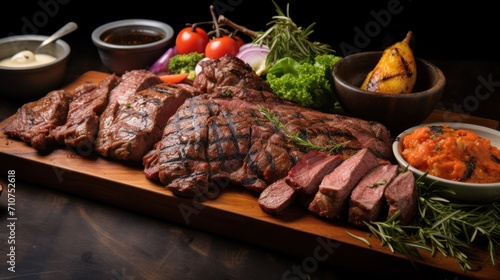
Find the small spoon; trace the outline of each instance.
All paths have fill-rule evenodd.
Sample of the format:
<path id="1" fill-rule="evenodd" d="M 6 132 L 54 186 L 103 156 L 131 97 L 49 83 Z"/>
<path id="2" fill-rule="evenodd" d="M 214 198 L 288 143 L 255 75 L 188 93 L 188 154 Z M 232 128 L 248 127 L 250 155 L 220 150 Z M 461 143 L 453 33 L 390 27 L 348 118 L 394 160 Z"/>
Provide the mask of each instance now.
<path id="1" fill-rule="evenodd" d="M 74 22 L 69 22 L 46 39 L 32 52 L 30 51 L 22 51 L 14 55 L 11 59 L 11 60 L 20 62 L 27 61 L 34 61 L 35 59 L 35 55 L 41 48 L 54 41 L 72 32 L 77 29 L 78 25 Z"/>

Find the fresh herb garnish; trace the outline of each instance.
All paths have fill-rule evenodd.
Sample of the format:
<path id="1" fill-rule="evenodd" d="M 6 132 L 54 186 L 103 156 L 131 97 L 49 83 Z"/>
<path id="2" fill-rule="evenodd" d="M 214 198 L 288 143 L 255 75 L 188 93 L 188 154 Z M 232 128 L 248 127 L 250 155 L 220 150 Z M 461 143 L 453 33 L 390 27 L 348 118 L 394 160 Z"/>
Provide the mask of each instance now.
<path id="1" fill-rule="evenodd" d="M 292 133 L 287 129 L 285 125 L 278 120 L 275 115 L 270 112 L 269 109 L 261 106 L 258 106 L 259 111 L 263 114 L 265 118 L 269 120 L 275 127 L 283 132 L 285 136 L 303 149 L 307 151 L 315 150 L 330 153 L 338 152 L 342 149 L 347 145 L 349 141 L 338 143 L 332 140 L 332 144 L 325 146 L 319 146 L 313 143 L 309 139 L 304 139 Z"/>
<path id="2" fill-rule="evenodd" d="M 381 181 L 376 182 L 370 186 L 368 187 L 371 188 L 375 188 L 382 185 L 386 184 L 388 182 L 384 179 L 379 180 Z"/>
<path id="3" fill-rule="evenodd" d="M 267 24 L 272 26 L 264 32 L 260 32 L 253 42 L 258 45 L 264 44 L 269 46 L 270 51 L 266 59 L 266 64 L 268 67 L 272 66 L 274 62 L 284 57 L 290 57 L 300 62 L 312 61 L 317 55 L 334 53 L 334 51 L 330 45 L 323 43 L 314 41 L 310 41 L 308 37 L 312 34 L 315 23 L 310 24 L 307 28 L 304 29 L 296 25 L 290 17 L 289 8 L 289 4 L 287 4 L 286 14 L 282 11 L 278 5 L 273 1 L 276 8 L 277 14 L 272 21 Z"/>
<path id="4" fill-rule="evenodd" d="M 495 266 L 496 251 L 500 246 L 500 201 L 483 204 L 471 204 L 453 203 L 443 197 L 444 192 L 452 191 L 437 188 L 431 184 L 423 182 L 427 172 L 417 179 L 417 185 L 419 193 L 418 206 L 418 216 L 412 225 L 404 226 L 398 223 L 398 213 L 385 221 L 365 223 L 372 234 L 380 240 L 382 246 L 388 245 L 392 252 L 396 251 L 405 254 L 413 263 L 413 258 L 421 258 L 418 248 L 429 251 L 433 257 L 437 253 L 456 258 L 463 271 L 472 269 L 467 254 L 472 244 L 482 242 L 487 245 L 489 253 L 489 261 Z"/>

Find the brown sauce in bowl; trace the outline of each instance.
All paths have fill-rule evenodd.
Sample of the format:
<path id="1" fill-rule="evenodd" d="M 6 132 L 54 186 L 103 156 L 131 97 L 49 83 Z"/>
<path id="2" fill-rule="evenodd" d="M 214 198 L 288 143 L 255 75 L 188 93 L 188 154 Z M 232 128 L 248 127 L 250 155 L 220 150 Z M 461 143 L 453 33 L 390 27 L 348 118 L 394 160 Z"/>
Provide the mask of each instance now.
<path id="1" fill-rule="evenodd" d="M 402 156 L 410 165 L 422 171 L 434 176 L 450 180 L 471 183 L 491 183 L 500 182 L 500 149 L 491 145 L 490 140 L 483 138 L 472 132 L 464 129 L 455 129 L 445 125 L 440 126 L 426 126 L 419 128 L 402 138 Z"/>
<path id="2" fill-rule="evenodd" d="M 132 29 L 114 30 L 107 34 L 102 40 L 107 43 L 111 44 L 120 45 L 138 45 L 152 43 L 163 39 L 165 36 L 161 33 L 150 30 L 146 30 L 137 28 L 138 29 Z"/>

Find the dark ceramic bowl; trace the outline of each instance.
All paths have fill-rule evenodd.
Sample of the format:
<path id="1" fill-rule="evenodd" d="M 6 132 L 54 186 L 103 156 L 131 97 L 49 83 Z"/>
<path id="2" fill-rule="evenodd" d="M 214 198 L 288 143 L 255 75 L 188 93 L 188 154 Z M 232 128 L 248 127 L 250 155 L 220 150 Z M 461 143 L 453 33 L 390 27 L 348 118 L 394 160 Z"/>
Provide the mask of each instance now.
<path id="1" fill-rule="evenodd" d="M 40 51 L 41 54 L 47 54 L 56 57 L 56 60 L 51 62 L 32 66 L 14 67 L 0 66 L 0 97 L 23 102 L 33 101 L 42 97 L 52 90 L 58 89 L 63 83 L 67 67 L 67 63 L 71 50 L 70 46 L 64 40 L 60 39 L 43 47 Z M 4 59 L 9 58 L 21 51 L 29 50 L 33 50 L 50 36 L 40 35 L 17 35 L 0 39 L 0 59 Z"/>
<path id="2" fill-rule="evenodd" d="M 377 121 L 385 125 L 391 132 L 393 136 L 398 134 L 408 128 L 419 124 L 427 118 L 436 107 L 440 100 L 443 94 L 446 82 L 443 72 L 437 67 L 431 63 L 422 59 L 416 58 L 417 74 L 416 83 L 413 92 L 409 94 L 385 94 L 372 92 L 360 89 L 362 83 L 367 75 L 376 65 L 382 56 L 382 52 L 363 52 L 346 56 L 335 64 L 333 70 L 334 90 L 339 102 L 347 115 L 367 120 Z"/>
<path id="3" fill-rule="evenodd" d="M 118 75 L 122 75 L 127 71 L 147 68 L 153 64 L 168 48 L 172 41 L 174 34 L 173 28 L 169 25 L 165 23 L 153 20 L 145 19 L 127 19 L 112 22 L 102 25 L 97 28 L 92 32 L 91 37 L 93 44 L 97 47 L 98 53 L 103 64 L 108 69 Z M 139 40 L 139 36 L 147 35 L 151 37 L 161 35 L 160 39 L 153 41 L 147 41 L 132 44 L 131 42 L 124 43 L 119 39 L 113 42 L 106 40 L 116 35 L 115 39 L 122 37 L 123 41 L 130 40 Z M 130 37 L 127 39 L 123 38 Z"/>

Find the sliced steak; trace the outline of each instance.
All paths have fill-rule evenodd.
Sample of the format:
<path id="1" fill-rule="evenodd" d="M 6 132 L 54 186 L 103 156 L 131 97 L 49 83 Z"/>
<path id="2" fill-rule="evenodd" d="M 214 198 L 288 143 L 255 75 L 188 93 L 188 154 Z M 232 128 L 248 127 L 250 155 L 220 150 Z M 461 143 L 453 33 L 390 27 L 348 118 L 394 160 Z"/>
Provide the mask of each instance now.
<path id="1" fill-rule="evenodd" d="M 116 117 L 120 114 L 122 110 L 127 110 L 130 104 L 128 104 L 130 96 L 134 95 L 138 92 L 146 89 L 150 87 L 161 83 L 161 81 L 157 75 L 144 69 L 134 70 L 127 72 L 121 76 L 122 80 L 110 93 L 107 106 L 99 118 L 99 128 L 97 137 L 95 144 L 97 153 L 105 157 L 109 157 L 108 141 L 107 136 L 113 133 L 113 124 Z"/>
<path id="2" fill-rule="evenodd" d="M 384 196 L 384 192 L 386 188 L 398 174 L 398 166 L 391 164 L 383 164 L 375 167 L 362 178 L 351 193 L 348 215 L 348 222 L 359 227 L 365 227 L 364 222 L 368 222 L 377 221 L 386 208 L 386 201 Z"/>
<path id="3" fill-rule="evenodd" d="M 352 191 L 361 178 L 373 168 L 379 164 L 377 157 L 367 148 L 363 148 L 354 155 L 345 160 L 329 174 L 325 176 L 320 184 L 318 192 L 313 200 L 309 205 L 309 210 L 323 217 L 330 218 L 343 219 L 347 209 L 350 195 Z M 326 195 L 329 199 L 330 205 L 318 201 L 321 195 Z M 327 206 L 326 210 L 321 208 Z"/>
<path id="4" fill-rule="evenodd" d="M 83 156 L 87 156 L 93 153 L 95 140 L 97 136 L 99 124 L 99 116 L 101 115 L 108 103 L 108 96 L 111 90 L 117 86 L 121 81 L 120 77 L 113 74 L 105 78 L 95 86 L 91 86 L 87 84 L 82 85 L 76 88 L 73 99 L 69 105 L 69 109 L 67 119 L 64 125 L 59 126 L 51 132 L 58 143 L 73 148 L 75 152 Z"/>
<path id="5" fill-rule="evenodd" d="M 258 199 L 258 203 L 262 210 L 268 213 L 276 215 L 282 214 L 285 210 L 287 208 L 294 202 L 297 195 L 297 191 L 287 184 L 285 178 L 278 180 L 270 185 L 264 190 L 260 194 Z"/>
<path id="6" fill-rule="evenodd" d="M 297 191 L 306 195 L 314 195 L 318 190 L 323 177 L 330 173 L 343 161 L 343 157 L 340 155 L 330 155 L 324 152 L 312 151 L 304 155 L 298 163 L 288 172 L 288 176 L 286 178 L 286 182 Z"/>
<path id="7" fill-rule="evenodd" d="M 72 94 L 65 90 L 54 90 L 38 100 L 27 103 L 18 109 L 13 118 L 4 129 L 6 135 L 13 138 L 18 138 L 30 145 L 39 152 L 44 153 L 49 152 L 54 146 L 56 142 L 50 131 L 56 127 L 65 123 L 66 121 L 69 105 L 72 98 Z"/>
<path id="8" fill-rule="evenodd" d="M 106 130 L 107 134 L 101 133 L 99 145 L 95 148 L 99 154 L 104 155 L 109 158 L 126 161 L 141 161 L 147 152 L 151 150 L 156 142 L 158 142 L 161 138 L 163 130 L 169 119 L 184 102 L 186 99 L 192 97 L 194 93 L 194 88 L 188 91 L 187 87 L 174 84 L 161 83 L 140 91 L 132 95 L 127 99 L 126 104 L 122 109 L 116 112 L 111 123 L 109 123 Z"/>
<path id="9" fill-rule="evenodd" d="M 177 195 L 192 196 L 207 192 L 212 184 L 230 183 L 234 186 L 243 187 L 253 192 L 260 193 L 273 183 L 287 176 L 289 172 L 309 150 L 289 136 L 295 135 L 308 141 L 308 145 L 327 146 L 338 146 L 330 152 L 349 158 L 365 147 L 382 158 L 389 159 L 392 155 L 390 133 L 379 124 L 358 119 L 324 113 L 287 101 L 270 92 L 267 84 L 239 59 L 225 57 L 204 62 L 202 73 L 195 78 L 192 85 L 204 94 L 190 98 L 179 108 L 166 125 L 161 140 L 143 157 L 144 173 L 148 178 L 158 181 Z M 356 131 L 357 138 L 352 131 Z"/>
<path id="10" fill-rule="evenodd" d="M 144 69 L 134 70 L 128 71 L 121 76 L 122 82 L 110 93 L 109 98 L 109 104 L 114 104 L 115 102 L 119 104 L 126 104 L 129 97 L 137 92 L 158 84 L 162 82 L 159 77 L 155 74 L 151 72 Z"/>
<path id="11" fill-rule="evenodd" d="M 401 225 L 409 225 L 417 213 L 418 209 L 417 208 L 418 193 L 415 178 L 412 172 L 408 171 L 399 174 L 386 188 L 385 193 L 385 197 L 389 206 L 388 215 L 388 219 L 398 212 L 401 213 L 399 217 Z"/>
<path id="12" fill-rule="evenodd" d="M 216 87 L 225 86 L 234 86 L 242 88 L 246 88 L 255 89 L 261 91 L 272 91 L 268 83 L 254 72 L 249 64 L 244 63 L 242 60 L 233 56 L 226 56 L 216 59 L 203 60 L 199 64 L 202 70 L 196 77 L 193 82 L 193 86 L 197 88 L 199 92 L 212 93 Z"/>

